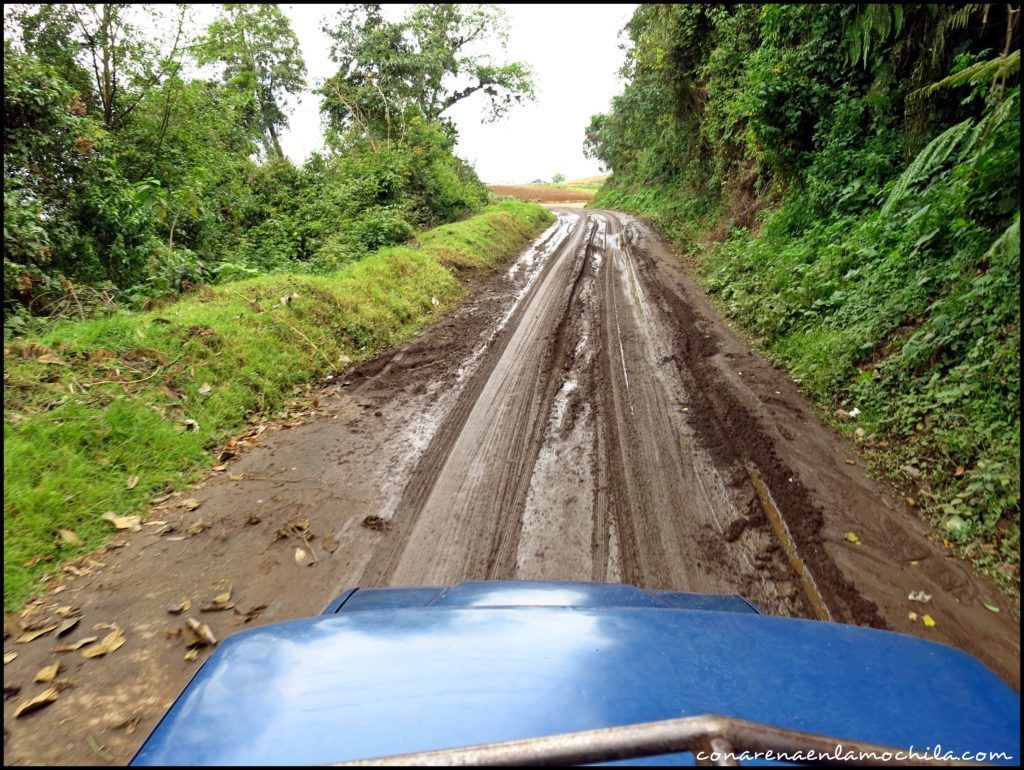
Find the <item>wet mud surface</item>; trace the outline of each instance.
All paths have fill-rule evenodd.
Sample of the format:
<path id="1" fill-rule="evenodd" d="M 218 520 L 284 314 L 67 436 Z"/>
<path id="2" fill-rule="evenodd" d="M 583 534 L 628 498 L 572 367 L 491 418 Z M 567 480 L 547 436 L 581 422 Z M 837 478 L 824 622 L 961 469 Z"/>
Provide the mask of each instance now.
<path id="1" fill-rule="evenodd" d="M 20 654 L 5 669 L 5 679 L 23 689 L 5 704 L 6 763 L 125 763 L 206 656 L 187 662 L 181 628 L 187 616 L 208 624 L 218 638 L 253 625 L 316 614 L 347 587 L 446 584 L 472 579 L 531 579 L 627 582 L 641 587 L 744 595 L 770 614 L 822 618 L 911 633 L 966 649 L 1019 688 L 1019 619 L 1012 603 L 928 537 L 926 528 L 891 492 L 866 476 L 853 447 L 820 421 L 793 382 L 730 331 L 651 227 L 615 212 L 559 209 L 558 220 L 504 271 L 476 279 L 468 300 L 414 342 L 358 367 L 307 394 L 298 415 L 266 426 L 196 488 L 157 506 L 140 532 L 122 536 L 124 545 L 96 555 L 41 603 L 40 614 L 71 606 L 83 619 L 67 637 L 4 645 Z M 71 683 L 52 706 L 14 721 L 13 708 L 36 690 L 33 673 L 56 658 L 62 661 L 61 679 Z M 98 623 L 117 623 L 128 641 L 102 659 L 53 651 L 56 646 L 86 635 Z M 764 506 L 767 498 L 780 514 L 786 536 L 810 575 L 800 576 Z M 208 610 L 229 589 L 233 608 Z M 932 595 L 928 605 L 907 601 L 912 590 Z M 933 629 L 907 617 L 912 612 L 933 616 Z M 192 608 L 177 616 L 166 611 L 187 598 Z"/>

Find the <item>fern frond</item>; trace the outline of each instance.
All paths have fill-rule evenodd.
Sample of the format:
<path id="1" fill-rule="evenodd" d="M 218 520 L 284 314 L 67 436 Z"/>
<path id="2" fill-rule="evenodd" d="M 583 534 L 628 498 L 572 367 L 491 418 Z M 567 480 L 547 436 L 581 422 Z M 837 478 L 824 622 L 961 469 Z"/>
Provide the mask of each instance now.
<path id="1" fill-rule="evenodd" d="M 972 131 L 969 137 L 963 144 L 963 150 L 961 154 L 961 159 L 965 159 L 971 150 L 977 149 L 980 154 L 984 149 L 983 138 L 991 134 L 991 130 L 1002 123 L 1010 117 L 1013 106 L 1019 101 L 1019 90 L 1016 93 L 997 103 L 987 111 Z"/>
<path id="2" fill-rule="evenodd" d="M 982 7 L 982 4 L 966 4 L 946 18 L 941 26 L 941 31 L 944 33 L 949 30 L 966 28 L 968 22 L 971 15 Z"/>
<path id="3" fill-rule="evenodd" d="M 990 246 L 984 255 L 982 259 L 987 260 L 994 256 L 999 255 L 1012 258 L 1016 255 L 1019 259 L 1020 251 L 1020 212 L 1017 212 L 1013 222 L 1007 228 Z"/>
<path id="4" fill-rule="evenodd" d="M 853 65 L 860 64 L 866 68 L 870 51 L 873 45 L 877 46 L 890 38 L 898 35 L 902 28 L 904 20 L 904 11 L 901 5 L 887 4 L 868 4 L 859 6 L 856 18 L 850 23 L 845 32 L 848 62 Z"/>
<path id="5" fill-rule="evenodd" d="M 976 63 L 937 82 L 911 92 L 908 98 L 926 98 L 938 90 L 945 88 L 954 88 L 962 85 L 975 84 L 987 81 L 995 81 L 1013 74 L 1019 71 L 1020 63 L 1020 50 L 1018 49 L 1007 55 L 1001 55 L 989 60 Z"/>
<path id="6" fill-rule="evenodd" d="M 880 211 L 883 216 L 889 214 L 893 209 L 906 195 L 911 186 L 921 179 L 929 175 L 949 159 L 958 145 L 973 126 L 973 120 L 968 118 L 938 135 L 922 149 L 895 183 Z"/>

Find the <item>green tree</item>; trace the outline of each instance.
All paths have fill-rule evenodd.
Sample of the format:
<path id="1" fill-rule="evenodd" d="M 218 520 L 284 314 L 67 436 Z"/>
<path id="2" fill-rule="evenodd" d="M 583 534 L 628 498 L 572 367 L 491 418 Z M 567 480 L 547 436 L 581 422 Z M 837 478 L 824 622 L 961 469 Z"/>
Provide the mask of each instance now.
<path id="1" fill-rule="evenodd" d="M 209 27 L 206 34 L 197 47 L 199 64 L 221 62 L 224 66 L 224 80 L 251 98 L 250 119 L 262 134 L 267 155 L 283 158 L 278 134 L 288 123 L 282 104 L 287 95 L 296 95 L 305 88 L 306 69 L 297 39 L 287 19 L 276 5 L 254 4 L 224 4 L 223 12 Z"/>
<path id="2" fill-rule="evenodd" d="M 560 172 L 556 172 L 552 178 L 552 184 L 560 184 L 565 182 L 566 178 L 564 174 Z"/>
<path id="3" fill-rule="evenodd" d="M 504 11 L 496 6 L 474 6 L 431 4 L 417 4 L 398 22 L 386 20 L 378 4 L 345 6 L 323 30 L 333 39 L 331 54 L 339 69 L 321 88 L 324 99 L 322 110 L 336 135 L 353 128 L 360 132 L 388 138 L 401 129 L 398 125 L 413 109 L 430 122 L 442 124 L 454 137 L 454 128 L 444 115 L 456 104 L 479 93 L 485 98 L 485 120 L 499 119 L 512 106 L 534 97 L 533 75 L 524 62 L 497 63 L 489 51 L 505 49 L 508 25 Z"/>
<path id="4" fill-rule="evenodd" d="M 54 68 L 64 81 L 77 90 L 87 106 L 100 113 L 105 129 L 116 130 L 123 126 L 127 118 L 162 81 L 180 68 L 185 46 L 184 34 L 188 8 L 184 5 L 166 7 L 122 4 L 23 4 L 11 7 L 7 17 L 20 33 L 22 48 Z M 156 29 L 166 33 L 157 36 L 143 34 L 143 28 Z"/>

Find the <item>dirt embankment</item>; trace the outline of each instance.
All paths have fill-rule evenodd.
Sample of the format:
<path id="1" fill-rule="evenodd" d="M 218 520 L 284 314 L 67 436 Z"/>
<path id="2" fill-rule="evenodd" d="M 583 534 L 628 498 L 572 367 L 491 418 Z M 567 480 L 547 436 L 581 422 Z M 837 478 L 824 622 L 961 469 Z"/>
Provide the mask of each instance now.
<path id="1" fill-rule="evenodd" d="M 468 301 L 409 345 L 359 366 L 342 380 L 311 392 L 300 412 L 245 441 L 201 487 L 161 505 L 143 528 L 69 577 L 37 610 L 44 618 L 72 606 L 82 621 L 59 642 L 46 636 L 22 645 L 4 674 L 23 691 L 5 706 L 7 762 L 100 762 L 95 746 L 117 761 L 126 761 L 202 661 L 187 661 L 181 629 L 186 614 L 207 623 L 218 638 L 248 626 L 314 614 L 348 586 L 439 584 L 490 578 L 622 581 L 649 588 L 743 594 L 772 614 L 835 619 L 911 633 L 969 650 L 1014 685 L 1019 685 L 1019 627 L 1013 604 L 927 537 L 924 526 L 864 473 L 853 447 L 821 422 L 793 383 L 731 332 L 652 230 L 636 219 L 609 211 L 567 210 L 508 269 L 478 281 Z M 24 719 L 11 719 L 14 706 L 35 692 L 32 674 L 57 657 L 67 666 L 60 676 L 74 683 L 54 704 Z M 90 634 L 97 623 L 117 623 L 128 641 L 102 659 L 54 651 L 54 646 Z M 751 478 L 753 470 L 781 514 L 811 580 L 797 575 Z M 907 598 L 918 590 L 931 597 L 925 605 Z M 192 606 L 182 614 L 168 614 L 185 600 Z M 216 606 L 227 590 L 233 609 Z"/>
<path id="2" fill-rule="evenodd" d="M 595 193 L 589 190 L 561 188 L 536 185 L 488 185 L 488 189 L 495 195 L 504 196 L 511 196 L 521 201 L 545 203 L 559 203 L 586 202 L 591 200 L 595 197 Z"/>

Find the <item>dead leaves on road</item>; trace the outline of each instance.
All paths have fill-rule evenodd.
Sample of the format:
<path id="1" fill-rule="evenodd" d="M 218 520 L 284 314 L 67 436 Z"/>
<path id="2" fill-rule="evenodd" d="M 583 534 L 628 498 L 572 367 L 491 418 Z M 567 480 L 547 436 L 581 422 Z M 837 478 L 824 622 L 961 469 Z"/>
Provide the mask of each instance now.
<path id="1" fill-rule="evenodd" d="M 117 650 L 127 641 L 121 629 L 115 626 L 113 631 L 109 634 L 99 643 L 86 649 L 81 653 L 84 658 L 92 658 L 104 656 Z"/>
<path id="2" fill-rule="evenodd" d="M 235 604 L 231 602 L 231 590 L 229 589 L 215 597 L 211 603 L 200 608 L 200 612 L 210 612 L 230 610 L 234 608 Z"/>
<path id="3" fill-rule="evenodd" d="M 276 539 L 292 538 L 300 542 L 305 547 L 295 546 L 294 559 L 298 566 L 312 566 L 318 562 L 318 558 L 310 542 L 316 535 L 310 531 L 310 520 L 304 519 L 288 521 L 276 531 Z"/>
<path id="4" fill-rule="evenodd" d="M 176 615 L 191 609 L 191 601 L 185 597 L 177 604 L 172 604 L 167 607 L 167 613 Z"/>
<path id="5" fill-rule="evenodd" d="M 61 667 L 60 661 L 56 661 L 51 664 L 43 667 L 36 674 L 33 681 L 37 683 L 47 683 L 53 681 L 59 672 Z"/>
<path id="6" fill-rule="evenodd" d="M 14 711 L 13 716 L 17 718 L 48 705 L 58 699 L 59 695 L 59 688 L 56 686 L 51 686 L 34 697 L 20 704 Z"/>
<path id="7" fill-rule="evenodd" d="M 77 626 L 80 620 L 80 616 L 69 618 L 60 623 L 57 629 L 56 636 L 60 637 L 66 634 Z"/>
<path id="8" fill-rule="evenodd" d="M 24 631 L 15 641 L 16 644 L 22 644 L 30 642 L 55 630 L 59 624 L 55 623 L 37 629 Z"/>
<path id="9" fill-rule="evenodd" d="M 137 532 L 141 530 L 141 517 L 137 515 L 127 516 L 118 516 L 112 512 L 108 511 L 102 515 L 103 519 L 110 522 L 119 530 L 129 530 L 133 532 Z"/>
<path id="10" fill-rule="evenodd" d="M 59 653 L 74 652 L 86 645 L 91 644 L 99 638 L 98 636 L 89 636 L 72 642 L 60 645 L 54 649 L 54 652 Z"/>
<path id="11" fill-rule="evenodd" d="M 187 644 L 190 647 L 203 646 L 212 646 L 216 645 L 218 641 L 208 625 L 192 618 L 186 618 L 186 628 Z"/>

